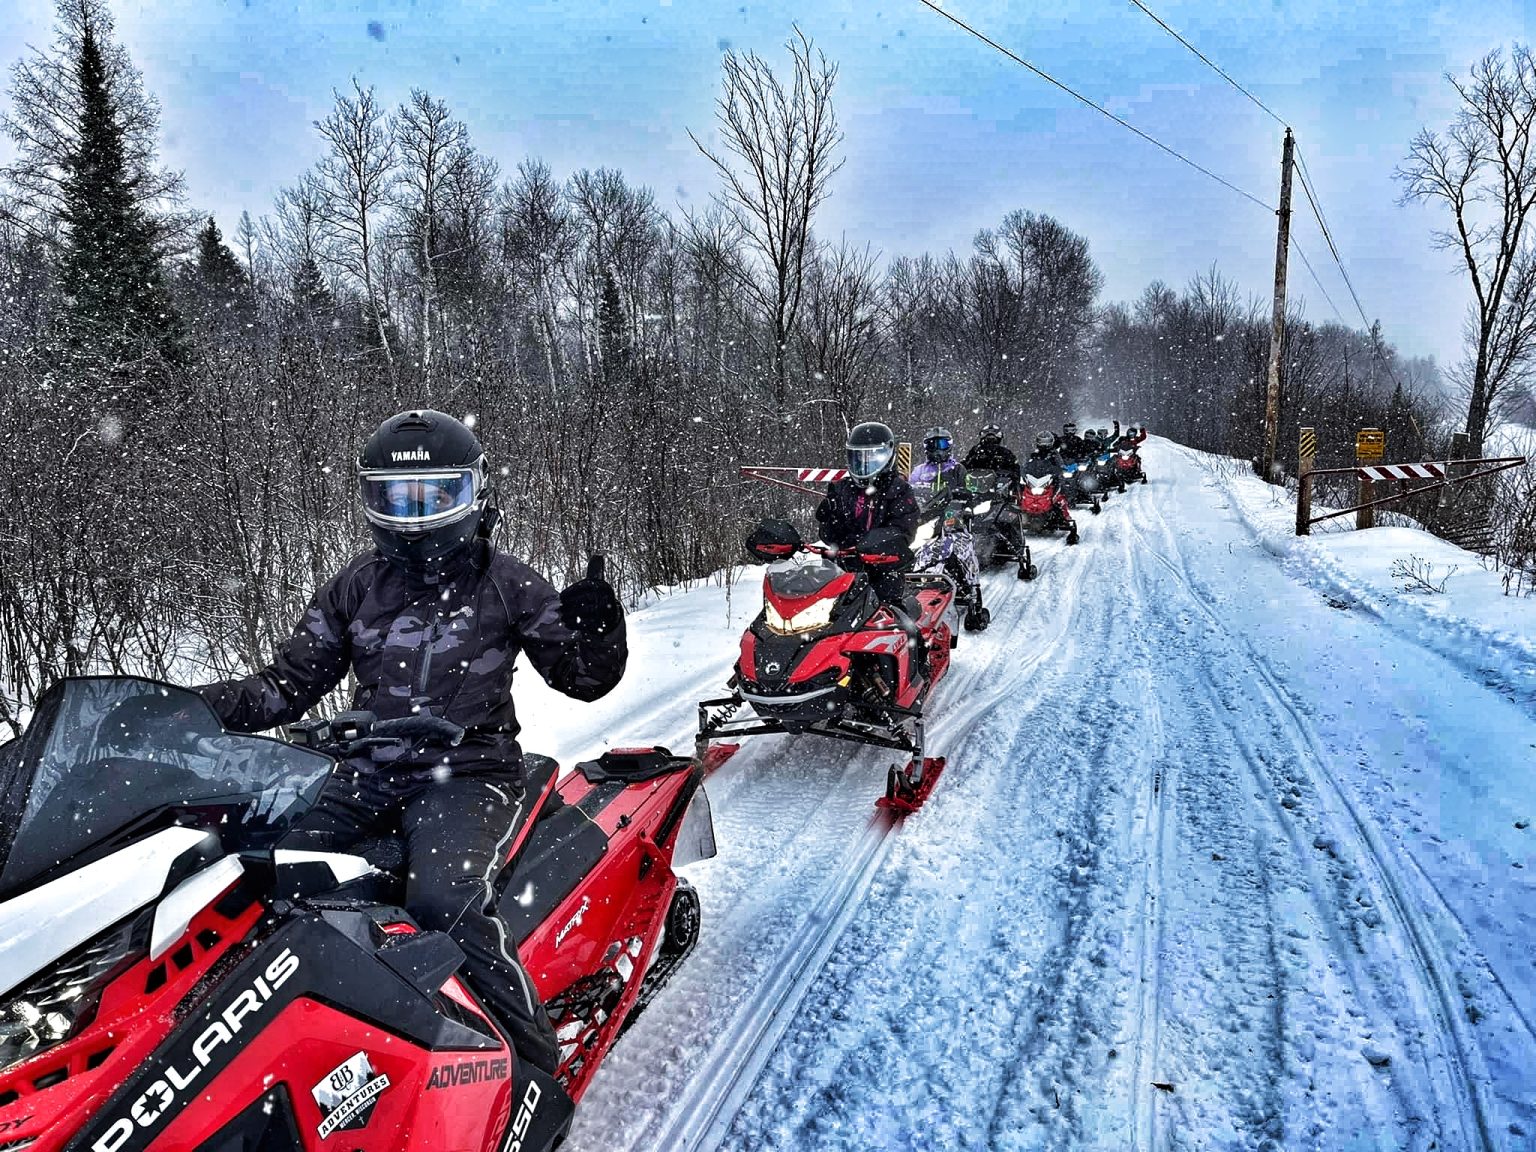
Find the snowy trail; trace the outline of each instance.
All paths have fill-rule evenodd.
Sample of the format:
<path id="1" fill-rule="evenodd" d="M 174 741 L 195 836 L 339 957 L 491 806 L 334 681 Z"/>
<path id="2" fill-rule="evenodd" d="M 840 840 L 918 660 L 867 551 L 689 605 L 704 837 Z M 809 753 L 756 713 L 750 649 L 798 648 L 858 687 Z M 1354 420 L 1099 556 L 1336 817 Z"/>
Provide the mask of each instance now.
<path id="1" fill-rule="evenodd" d="M 1410 674 L 1409 643 L 1363 613 L 1340 613 L 1255 542 L 1193 454 L 1161 443 L 1146 451 L 1153 482 L 1110 500 L 1103 517 L 1082 516 L 1083 546 L 1040 541 L 1038 582 L 988 577 L 992 629 L 962 638 L 951 676 L 932 702 L 929 745 L 950 763 L 929 805 L 890 836 L 869 817 L 891 755 L 811 738 L 751 740 L 711 783 L 721 856 L 689 870 L 705 904 L 705 933 L 694 955 L 612 1054 L 578 1115 L 572 1149 L 1518 1148 L 1536 1128 L 1533 969 L 1523 931 L 1536 920 L 1536 892 L 1479 885 L 1493 847 L 1446 840 L 1386 766 L 1404 762 L 1403 727 L 1366 719 L 1425 707 L 1425 675 Z M 722 685 L 757 597 L 745 575 L 728 620 L 721 588 L 695 589 L 639 613 L 633 633 L 648 674 L 588 717 L 562 717 L 542 746 L 559 752 L 692 733 L 695 701 Z M 1520 774 L 1536 725 L 1500 692 L 1419 649 L 1436 681 L 1491 702 L 1502 740 L 1478 752 L 1505 779 Z M 1469 791 L 1479 778 L 1455 756 L 1453 707 L 1410 727 L 1419 754 Z"/>
<path id="2" fill-rule="evenodd" d="M 1416 907 L 1405 895 L 1398 865 L 1328 771 L 1328 758 L 1291 697 L 1240 633 L 1234 633 L 1196 586 L 1185 559 L 1178 551 L 1178 538 L 1161 509 L 1154 509 L 1156 532 L 1140 529 L 1148 545 L 1146 554 L 1160 563 L 1186 593 L 1186 598 L 1215 625 L 1215 637 L 1238 636 L 1231 648 L 1234 658 L 1251 671 L 1258 698 L 1252 714 L 1270 724 L 1271 743 L 1266 751 L 1233 731 L 1256 785 L 1273 796 L 1280 795 L 1277 825 L 1285 830 L 1293 852 L 1305 868 L 1318 850 L 1325 852 L 1334 875 L 1321 875 L 1313 867 L 1306 886 L 1319 916 L 1334 916 L 1333 939 L 1339 957 L 1370 948 L 1361 936 L 1344 938 L 1358 927 L 1349 920 L 1349 901 L 1369 908 L 1386 902 L 1396 923 L 1379 944 L 1401 949 L 1382 965 L 1387 975 L 1377 990 L 1367 987 L 1368 978 L 1354 972 L 1352 982 L 1356 996 L 1374 996 L 1379 1020 L 1384 996 L 1397 978 L 1411 977 L 1409 1013 L 1423 1014 L 1417 1057 L 1436 1096 L 1435 1113 L 1461 1122 L 1455 1146 L 1488 1149 L 1497 1146 L 1488 1126 L 1482 1086 L 1472 1070 L 1475 1060 L 1439 955 Z M 1213 705 L 1230 707 L 1212 670 L 1213 638 L 1209 638 L 1194 657 L 1205 670 L 1205 685 Z M 1369 873 L 1370 902 L 1355 892 L 1331 907 L 1321 896 L 1362 872 Z M 1286 805 L 1285 788 L 1296 798 L 1299 784 L 1302 796 L 1319 804 L 1321 811 L 1311 815 L 1304 804 Z M 1317 830 L 1307 844 L 1304 831 Z"/>

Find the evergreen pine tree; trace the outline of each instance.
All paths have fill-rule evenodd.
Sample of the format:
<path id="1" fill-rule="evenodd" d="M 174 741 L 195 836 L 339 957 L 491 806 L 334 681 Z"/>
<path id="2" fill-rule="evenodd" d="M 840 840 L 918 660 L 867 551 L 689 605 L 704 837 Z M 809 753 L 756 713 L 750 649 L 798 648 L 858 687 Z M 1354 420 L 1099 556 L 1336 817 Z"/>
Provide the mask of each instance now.
<path id="1" fill-rule="evenodd" d="M 78 135 L 65 162 L 61 218 L 66 236 L 59 275 L 68 303 L 66 322 L 69 340 L 79 350 L 91 352 L 113 365 L 139 361 L 151 348 L 172 361 L 180 358 L 180 324 L 172 306 L 155 243 L 155 227 L 137 201 L 125 154 L 124 134 L 93 27 L 85 27 L 74 71 L 81 111 Z"/>
<path id="2" fill-rule="evenodd" d="M 228 294 L 242 289 L 246 283 L 245 272 L 232 250 L 223 242 L 222 235 L 213 216 L 209 216 L 206 223 L 197 236 L 197 273 L 209 288 L 222 294 Z"/>

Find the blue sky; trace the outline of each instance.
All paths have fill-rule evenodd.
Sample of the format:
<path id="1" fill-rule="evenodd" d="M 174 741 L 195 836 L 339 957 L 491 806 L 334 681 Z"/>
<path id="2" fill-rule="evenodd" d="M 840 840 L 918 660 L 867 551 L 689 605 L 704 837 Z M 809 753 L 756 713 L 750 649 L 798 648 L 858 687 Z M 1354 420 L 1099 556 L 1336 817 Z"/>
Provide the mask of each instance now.
<path id="1" fill-rule="evenodd" d="M 355 76 L 393 105 L 417 85 L 448 101 L 505 170 L 536 154 L 562 176 L 579 167 L 617 166 L 668 203 L 702 204 L 717 185 L 686 131 L 709 135 L 723 49 L 754 50 L 783 65 L 783 41 L 796 21 L 841 68 L 835 103 L 846 134 L 846 162 L 817 228 L 892 255 L 967 247 L 974 233 L 1016 207 L 1050 213 L 1088 237 L 1111 299 L 1132 299 L 1155 277 L 1179 286 L 1214 262 L 1250 292 L 1268 299 L 1274 248 L 1274 217 L 1087 110 L 913 0 L 744 3 L 739 0 L 430 0 L 359 3 L 354 0 L 114 0 L 120 35 L 162 103 L 165 157 L 186 173 L 193 204 L 216 213 L 227 233 L 242 207 L 256 215 L 319 154 L 312 121 L 326 112 L 332 92 Z M 1453 110 L 1443 72 L 1460 71 L 1487 50 L 1530 38 L 1531 3 L 1207 2 L 1148 0 L 1149 6 L 1292 124 L 1365 308 L 1404 352 L 1455 359 L 1468 292 L 1450 257 L 1431 248 L 1432 209 L 1399 206 L 1393 172 L 1421 124 L 1443 125 Z M 1002 0 L 948 0 L 948 9 L 1111 110 L 1266 201 L 1276 200 L 1281 129 L 1125 0 L 1024 4 Z M 51 0 L 8 0 L 0 25 L 0 62 L 50 38 Z M 1295 232 L 1337 307 L 1359 319 L 1299 198 Z M 1290 284 L 1315 320 L 1334 314 L 1294 257 Z"/>

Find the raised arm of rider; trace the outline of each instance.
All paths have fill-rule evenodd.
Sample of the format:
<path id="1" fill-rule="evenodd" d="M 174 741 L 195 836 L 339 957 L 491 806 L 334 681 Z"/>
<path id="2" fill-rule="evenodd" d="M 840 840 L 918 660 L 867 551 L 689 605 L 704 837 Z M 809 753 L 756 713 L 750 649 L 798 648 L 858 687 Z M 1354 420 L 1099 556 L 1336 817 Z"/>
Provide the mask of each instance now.
<path id="1" fill-rule="evenodd" d="M 269 665 L 248 676 L 205 685 L 196 689 L 208 702 L 227 729 L 240 732 L 258 732 L 298 720 L 342 680 L 349 666 L 351 653 L 347 625 L 355 565 L 349 565 L 316 592 L 290 637 L 279 646 Z"/>
<path id="2" fill-rule="evenodd" d="M 524 565 L 518 565 L 517 587 L 503 588 L 514 605 L 514 625 L 519 642 L 533 667 L 551 687 L 578 700 L 590 701 L 602 697 L 620 682 L 627 663 L 627 638 L 622 608 L 607 581 L 585 579 L 558 594 L 550 583 Z"/>

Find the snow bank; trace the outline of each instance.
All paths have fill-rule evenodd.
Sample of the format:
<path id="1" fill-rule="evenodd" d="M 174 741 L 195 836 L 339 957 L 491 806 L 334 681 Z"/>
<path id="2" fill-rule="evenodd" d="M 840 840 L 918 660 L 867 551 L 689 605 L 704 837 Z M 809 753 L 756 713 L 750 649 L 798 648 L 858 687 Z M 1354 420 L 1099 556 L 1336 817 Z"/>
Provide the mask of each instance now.
<path id="1" fill-rule="evenodd" d="M 1180 448 L 1198 461 L 1223 492 L 1259 547 L 1287 561 L 1287 570 L 1336 606 L 1366 610 L 1398 634 L 1442 656 L 1517 701 L 1536 702 L 1536 596 L 1506 596 L 1500 574 L 1486 569 L 1484 559 L 1416 527 L 1387 527 L 1296 537 L 1294 496 L 1261 481 L 1237 461 Z"/>

